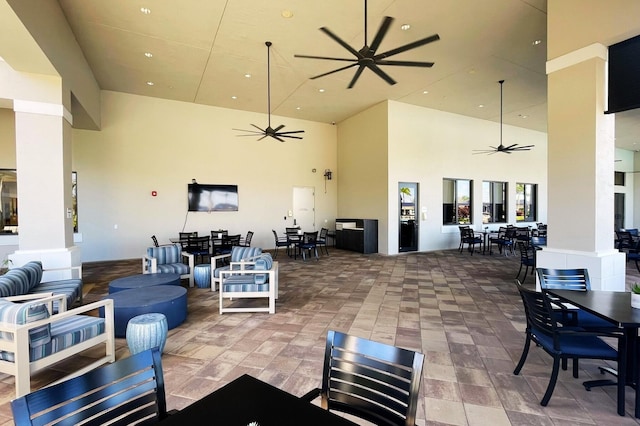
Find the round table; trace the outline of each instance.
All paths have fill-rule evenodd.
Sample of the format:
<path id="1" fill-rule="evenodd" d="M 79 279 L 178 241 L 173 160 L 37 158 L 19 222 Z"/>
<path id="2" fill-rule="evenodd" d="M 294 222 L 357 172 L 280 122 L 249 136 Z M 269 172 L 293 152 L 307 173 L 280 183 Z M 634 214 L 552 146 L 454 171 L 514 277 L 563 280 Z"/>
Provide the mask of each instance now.
<path id="1" fill-rule="evenodd" d="M 127 325 L 130 319 L 141 314 L 152 313 L 161 313 L 165 315 L 167 320 L 168 329 L 171 329 L 181 324 L 186 319 L 187 311 L 187 291 L 184 287 L 169 285 L 155 286 L 152 290 L 143 287 L 134 289 L 118 291 L 105 297 L 114 300 L 114 311 L 115 337 L 125 337 Z M 104 311 L 100 314 L 104 317 Z"/>
<path id="2" fill-rule="evenodd" d="M 166 285 L 180 286 L 181 282 L 180 275 L 176 273 L 154 273 L 152 274 L 141 274 L 115 279 L 109 283 L 109 294 L 115 293 L 120 291 L 140 288 L 144 288 L 153 286 Z"/>

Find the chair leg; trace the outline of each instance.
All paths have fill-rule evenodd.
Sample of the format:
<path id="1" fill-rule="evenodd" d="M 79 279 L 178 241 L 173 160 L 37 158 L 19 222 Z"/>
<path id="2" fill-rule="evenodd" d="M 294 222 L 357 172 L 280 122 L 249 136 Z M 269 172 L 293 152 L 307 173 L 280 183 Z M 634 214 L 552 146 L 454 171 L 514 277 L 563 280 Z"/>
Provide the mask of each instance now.
<path id="1" fill-rule="evenodd" d="M 540 404 L 543 406 L 547 406 L 553 392 L 556 384 L 559 371 L 559 367 L 560 361 L 559 357 L 554 357 L 553 368 L 550 380 L 546 391 Z"/>
<path id="2" fill-rule="evenodd" d="M 531 340 L 529 336 L 527 334 L 524 347 L 519 361 L 514 371 L 514 375 L 518 375 L 520 372 L 526 360 L 530 346 Z"/>

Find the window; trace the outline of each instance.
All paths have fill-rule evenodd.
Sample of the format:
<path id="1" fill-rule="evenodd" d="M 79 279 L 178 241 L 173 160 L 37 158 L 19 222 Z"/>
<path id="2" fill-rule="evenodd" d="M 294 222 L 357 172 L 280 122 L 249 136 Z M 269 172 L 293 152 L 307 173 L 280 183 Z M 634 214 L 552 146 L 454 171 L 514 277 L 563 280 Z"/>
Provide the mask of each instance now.
<path id="1" fill-rule="evenodd" d="M 537 184 L 516 183 L 516 222 L 535 222 L 537 219 Z"/>
<path id="2" fill-rule="evenodd" d="M 490 223 L 507 222 L 506 214 L 507 198 L 507 183 L 503 182 L 483 181 L 483 212 L 482 223 Z"/>
<path id="3" fill-rule="evenodd" d="M 614 178 L 614 184 L 618 186 L 625 186 L 625 172 L 613 172 L 615 173 Z"/>
<path id="4" fill-rule="evenodd" d="M 472 201 L 471 190 L 472 180 L 452 179 L 445 178 L 443 181 L 443 224 L 471 224 Z"/>

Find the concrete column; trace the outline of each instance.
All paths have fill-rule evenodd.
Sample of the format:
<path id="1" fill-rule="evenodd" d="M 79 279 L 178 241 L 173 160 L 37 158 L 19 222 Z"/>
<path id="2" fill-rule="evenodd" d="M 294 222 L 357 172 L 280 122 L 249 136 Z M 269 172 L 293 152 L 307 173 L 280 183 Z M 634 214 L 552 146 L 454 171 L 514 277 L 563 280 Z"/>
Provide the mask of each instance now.
<path id="1" fill-rule="evenodd" d="M 46 269 L 61 268 L 80 265 L 80 252 L 73 244 L 72 200 L 71 195 L 71 115 L 62 105 L 53 103 L 14 100 L 16 135 L 16 150 L 17 182 L 19 205 L 19 250 L 10 256 L 15 266 L 20 265 L 30 260 L 41 260 Z"/>
<path id="2" fill-rule="evenodd" d="M 555 268 L 588 268 L 593 290 L 625 291 L 625 255 L 614 248 L 614 182 L 615 126 L 614 115 L 605 115 L 606 97 L 606 69 L 607 47 L 600 44 L 593 44 L 584 48 L 551 60 L 547 63 L 548 85 L 548 224 L 549 228 L 548 247 L 538 254 L 538 267 Z"/>

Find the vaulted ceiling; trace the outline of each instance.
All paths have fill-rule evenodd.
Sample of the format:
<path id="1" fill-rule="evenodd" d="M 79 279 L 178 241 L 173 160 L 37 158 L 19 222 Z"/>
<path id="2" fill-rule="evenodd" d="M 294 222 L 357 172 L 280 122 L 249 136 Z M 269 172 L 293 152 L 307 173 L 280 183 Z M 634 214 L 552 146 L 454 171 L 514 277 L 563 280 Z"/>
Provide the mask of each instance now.
<path id="1" fill-rule="evenodd" d="M 365 70 L 353 88 L 347 88 L 357 68 L 351 68 L 316 79 L 309 78 L 350 64 L 338 61 L 296 58 L 295 54 L 348 58 L 353 58 L 351 53 L 319 29 L 324 26 L 358 51 L 363 46 L 365 38 L 364 0 L 324 0 L 315 2 L 298 0 L 108 0 L 58 0 L 73 32 L 102 89 L 257 112 L 267 113 L 267 53 L 265 42 L 271 40 L 271 112 L 275 115 L 325 122 L 338 122 L 381 101 L 388 99 L 488 120 L 500 121 L 500 90 L 498 80 L 505 80 L 503 123 L 546 132 L 546 0 L 367 0 L 367 38 L 370 44 L 385 15 L 395 18 L 377 52 L 387 51 L 434 34 L 441 36 L 439 40 L 394 56 L 389 59 L 434 62 L 433 68 L 386 66 L 382 69 L 398 83 L 390 85 L 369 70 Z M 640 127 L 635 112 L 617 114 L 617 146 L 636 150 L 634 143 Z"/>

